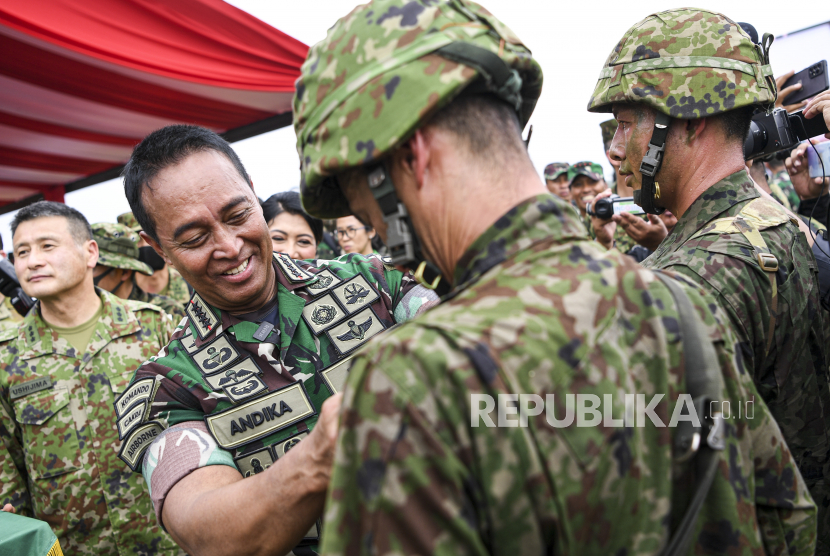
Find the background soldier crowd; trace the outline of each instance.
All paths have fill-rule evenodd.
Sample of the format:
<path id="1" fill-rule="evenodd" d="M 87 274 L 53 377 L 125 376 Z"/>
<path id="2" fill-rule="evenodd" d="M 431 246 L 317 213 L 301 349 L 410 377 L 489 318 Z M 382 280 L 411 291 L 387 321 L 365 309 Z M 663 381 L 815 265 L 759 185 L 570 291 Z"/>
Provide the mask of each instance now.
<path id="1" fill-rule="evenodd" d="M 113 223 L 93 224 L 66 205 L 42 201 L 20 210 L 12 224 L 14 266 L 22 289 L 38 301 L 21 321 L 0 304 L 0 503 L 3 509 L 47 521 L 67 554 L 699 554 L 830 554 L 830 316 L 822 304 L 814 246 L 830 212 L 824 181 L 808 177 L 803 145 L 784 160 L 744 163 L 743 145 L 753 113 L 781 103 L 766 51 L 725 15 L 698 9 L 669 10 L 638 21 L 617 43 L 603 66 L 587 110 L 615 116 L 600 126 L 606 154 L 616 173 L 609 184 L 597 162 L 550 163 L 540 181 L 521 136 L 542 91 L 542 69 L 519 38 L 489 11 L 470 1 L 412 2 L 377 0 L 345 15 L 309 52 L 296 85 L 294 123 L 302 166 L 302 190 L 260 200 L 239 157 L 221 137 L 201 127 L 177 125 L 154 131 L 136 147 L 124 171 L 125 194 L 132 210 Z M 588 428 L 563 419 L 570 394 L 597 395 L 607 419 Z M 588 204 L 614 195 L 634 196 L 647 215 L 619 214 L 605 221 L 589 213 Z M 809 102 L 804 114 L 830 122 L 830 93 Z M 635 393 L 655 402 L 637 405 L 638 426 L 629 426 L 627 397 Z M 652 147 L 663 153 L 651 177 L 640 168 Z M 665 428 L 684 407 L 699 417 Z"/>

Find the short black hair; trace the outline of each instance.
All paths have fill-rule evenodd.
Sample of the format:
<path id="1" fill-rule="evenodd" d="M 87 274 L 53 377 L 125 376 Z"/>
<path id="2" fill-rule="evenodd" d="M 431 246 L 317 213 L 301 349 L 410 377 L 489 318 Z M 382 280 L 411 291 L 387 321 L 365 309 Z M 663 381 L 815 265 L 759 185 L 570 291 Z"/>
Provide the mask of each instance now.
<path id="1" fill-rule="evenodd" d="M 748 135 L 755 106 L 747 106 L 732 110 L 727 111 L 712 117 L 719 121 L 724 131 L 726 139 L 731 139 L 738 140 L 743 144 Z"/>
<path id="2" fill-rule="evenodd" d="M 301 216 L 308 223 L 317 244 L 321 243 L 323 235 L 323 221 L 308 214 L 303 209 L 299 193 L 295 191 L 287 191 L 279 193 L 273 195 L 261 203 L 264 218 L 266 223 L 268 223 L 281 213 L 286 212 L 293 215 Z"/>
<path id="3" fill-rule="evenodd" d="M 252 183 L 241 161 L 228 142 L 214 132 L 202 127 L 190 125 L 170 125 L 153 132 L 143 139 L 135 148 L 122 173 L 125 194 L 134 216 L 144 231 L 158 243 L 158 238 L 152 217 L 145 209 L 143 202 L 143 187 L 150 187 L 150 182 L 164 169 L 177 164 L 191 154 L 212 150 L 225 155 L 232 163 L 246 183 Z"/>
<path id="4" fill-rule="evenodd" d="M 18 211 L 11 223 L 12 237 L 16 232 L 16 230 L 21 223 L 41 218 L 57 216 L 67 218 L 69 230 L 77 244 L 80 245 L 94 238 L 91 227 L 87 219 L 77 210 L 62 203 L 50 201 L 39 201 L 23 208 Z"/>

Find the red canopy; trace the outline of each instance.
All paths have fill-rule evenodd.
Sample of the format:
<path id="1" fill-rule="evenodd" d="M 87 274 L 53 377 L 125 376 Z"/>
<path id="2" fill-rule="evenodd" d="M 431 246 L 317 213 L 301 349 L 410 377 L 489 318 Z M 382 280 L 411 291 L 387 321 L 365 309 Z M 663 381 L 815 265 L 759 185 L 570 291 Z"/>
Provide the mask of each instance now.
<path id="1" fill-rule="evenodd" d="M 0 9 L 0 214 L 41 197 L 62 201 L 63 193 L 117 176 L 135 144 L 153 130 L 171 123 L 198 124 L 226 134 L 228 140 L 236 140 L 290 124 L 293 86 L 307 52 L 307 46 L 221 0 L 3 0 Z"/>

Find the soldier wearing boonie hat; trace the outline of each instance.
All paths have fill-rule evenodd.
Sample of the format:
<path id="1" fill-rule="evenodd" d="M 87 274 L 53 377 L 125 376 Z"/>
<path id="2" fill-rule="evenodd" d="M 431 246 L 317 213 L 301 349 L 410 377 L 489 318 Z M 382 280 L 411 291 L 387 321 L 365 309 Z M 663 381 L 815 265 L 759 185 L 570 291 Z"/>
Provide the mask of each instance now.
<path id="1" fill-rule="evenodd" d="M 139 236 L 125 225 L 114 223 L 92 223 L 93 236 L 99 248 L 99 256 L 96 268 L 93 273 L 95 285 L 112 293 L 121 298 L 149 303 L 160 307 L 177 322 L 184 317 L 184 308 L 174 300 L 165 296 L 146 292 L 140 288 L 136 282 L 136 273 L 148 276 L 153 274 L 153 269 L 146 263 L 140 260 L 140 252 L 138 246 Z"/>
<path id="2" fill-rule="evenodd" d="M 765 550 L 755 499 L 744 486 L 794 472 L 785 443 L 755 453 L 754 435 L 781 440 L 765 406 L 750 423 L 745 414 L 726 425 L 724 437 L 705 431 L 721 417 L 709 411 L 696 438 L 674 428 L 554 425 L 544 419 L 541 394 L 607 393 L 613 399 L 627 391 L 669 393 L 659 411 L 669 416 L 679 393 L 698 384 L 697 364 L 708 358 L 706 382 L 736 404 L 751 397 L 752 381 L 740 372 L 730 330 L 719 321 L 717 302 L 662 275 L 645 271 L 626 256 L 606 251 L 589 239 L 577 215 L 563 201 L 548 192 L 528 156 L 521 134 L 541 93 L 542 71 L 526 46 L 505 24 L 476 3 L 460 0 L 425 2 L 386 0 L 359 6 L 331 27 L 325 39 L 310 49 L 295 86 L 294 121 L 302 164 L 302 197 L 307 212 L 318 217 L 358 216 L 380 232 L 394 259 L 417 267 L 427 258 L 451 289 L 440 306 L 372 341 L 356 356 L 349 369 L 324 524 L 322 554 L 605 554 L 688 553 L 689 540 L 702 539 L 694 550 L 736 545 L 749 552 Z M 494 409 L 526 392 L 540 393 L 533 412 L 520 410 L 507 426 L 495 425 L 510 413 Z M 788 516 L 798 523 L 809 520 L 797 505 Z M 792 522 L 776 523 L 776 531 L 789 538 Z M 705 438 L 697 455 L 680 447 L 698 445 L 694 439 Z M 778 493 L 799 503 L 796 488 Z M 672 459 L 688 456 L 693 463 L 680 464 Z"/>
<path id="3" fill-rule="evenodd" d="M 544 170 L 544 177 L 548 190 L 552 193 L 566 200 L 571 200 L 568 178 L 569 163 L 555 162 L 547 165 Z"/>

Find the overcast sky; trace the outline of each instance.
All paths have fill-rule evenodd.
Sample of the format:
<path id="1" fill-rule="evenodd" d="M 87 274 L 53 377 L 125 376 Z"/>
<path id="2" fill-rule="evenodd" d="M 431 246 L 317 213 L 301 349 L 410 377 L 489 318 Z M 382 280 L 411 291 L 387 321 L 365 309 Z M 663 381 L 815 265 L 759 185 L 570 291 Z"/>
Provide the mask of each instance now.
<path id="1" fill-rule="evenodd" d="M 598 124 L 608 116 L 588 113 L 585 108 L 605 58 L 629 27 L 650 13 L 688 5 L 684 2 L 644 0 L 633 2 L 602 0 L 555 2 L 548 0 L 481 0 L 482 4 L 509 26 L 532 51 L 544 70 L 543 92 L 530 123 L 534 126 L 530 155 L 539 173 L 548 162 L 591 160 L 603 163 L 609 176 L 612 170 L 605 160 Z M 323 39 L 327 30 L 336 20 L 349 12 L 356 3 L 349 0 L 306 0 L 302 2 L 276 2 L 272 0 L 230 0 L 232 4 L 309 45 Z M 258 194 L 263 198 L 279 191 L 295 188 L 300 181 L 293 128 L 289 127 L 233 144 L 252 177 Z M 830 20 L 830 2 L 784 4 L 767 0 L 720 0 L 715 4 L 710 0 L 708 4 L 734 20 L 751 22 L 760 33 L 768 32 L 778 36 Z M 129 210 L 119 178 L 69 194 L 65 202 L 81 211 L 92 222 L 115 221 L 117 214 Z M 778 74 L 794 69 L 799 70 L 816 61 L 830 58 L 830 39 L 815 45 L 816 52 L 787 53 L 776 58 L 776 47 L 772 48 L 773 70 Z M 7 247 L 12 243 L 9 226 L 13 214 L 0 215 L 0 230 Z"/>

